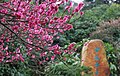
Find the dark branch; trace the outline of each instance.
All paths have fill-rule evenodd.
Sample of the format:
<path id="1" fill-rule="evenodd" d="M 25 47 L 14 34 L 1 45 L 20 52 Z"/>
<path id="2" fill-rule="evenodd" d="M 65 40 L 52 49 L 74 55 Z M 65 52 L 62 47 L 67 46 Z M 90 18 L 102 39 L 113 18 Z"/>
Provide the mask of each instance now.
<path id="1" fill-rule="evenodd" d="M 21 38 L 12 30 L 0 21 L 0 24 L 6 28 L 11 32 L 18 38 L 23 42 L 21 43 L 25 43 L 28 44 L 32 46 L 38 47 L 43 50 L 47 50 L 41 47 L 27 42 Z"/>

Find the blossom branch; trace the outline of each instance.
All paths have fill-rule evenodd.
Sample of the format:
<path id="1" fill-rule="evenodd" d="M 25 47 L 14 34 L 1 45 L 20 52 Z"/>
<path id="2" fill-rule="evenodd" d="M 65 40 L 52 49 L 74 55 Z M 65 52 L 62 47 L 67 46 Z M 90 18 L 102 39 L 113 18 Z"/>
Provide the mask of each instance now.
<path id="1" fill-rule="evenodd" d="M 38 47 L 43 50 L 47 50 L 42 48 L 43 47 L 37 46 L 35 45 L 27 42 L 21 38 L 12 30 L 0 21 L 0 24 L 6 28 L 11 32 L 14 34 L 15 34 L 16 37 L 20 39 L 23 43 L 26 43 L 33 46 Z"/>

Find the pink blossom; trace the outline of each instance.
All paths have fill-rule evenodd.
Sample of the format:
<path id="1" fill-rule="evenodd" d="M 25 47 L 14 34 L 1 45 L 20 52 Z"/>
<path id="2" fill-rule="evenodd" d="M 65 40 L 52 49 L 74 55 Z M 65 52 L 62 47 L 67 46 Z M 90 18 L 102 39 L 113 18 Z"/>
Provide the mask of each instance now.
<path id="1" fill-rule="evenodd" d="M 65 61 L 68 59 L 65 57 L 62 59 Z"/>
<path id="2" fill-rule="evenodd" d="M 65 8 L 66 11 L 67 9 L 69 13 L 70 12 L 70 8 L 74 5 L 73 4 L 71 1 L 68 7 L 67 5 Z"/>
<path id="3" fill-rule="evenodd" d="M 4 57 L 0 56 L 0 61 L 1 63 L 4 59 Z"/>
<path id="4" fill-rule="evenodd" d="M 64 53 L 67 53 L 68 51 L 69 50 L 64 50 Z"/>
<path id="5" fill-rule="evenodd" d="M 23 17 L 23 14 L 20 12 L 15 12 L 14 15 L 15 16 L 19 19 Z"/>
<path id="6" fill-rule="evenodd" d="M 44 63 L 47 61 L 45 60 L 41 61 Z"/>
<path id="7" fill-rule="evenodd" d="M 63 34 L 64 33 L 63 29 L 58 29 L 59 32 Z M 66 30 L 66 29 L 65 28 L 65 30 Z"/>
<path id="8" fill-rule="evenodd" d="M 23 63 L 24 61 L 24 57 L 23 59 L 22 55 L 20 55 L 20 59 Z"/>
<path id="9" fill-rule="evenodd" d="M 21 55 L 21 52 L 28 53 L 26 54 L 32 58 L 38 58 L 42 59 L 42 57 L 45 57 L 46 59 L 41 60 L 40 63 L 41 64 L 49 59 L 49 57 L 52 53 L 53 56 L 51 56 L 51 60 L 54 60 L 57 54 L 58 57 L 62 52 L 67 53 L 73 53 L 72 49 L 73 50 L 75 50 L 74 45 L 75 44 L 70 44 L 66 50 L 63 50 L 58 44 L 54 45 L 53 42 L 55 38 L 59 39 L 59 34 L 64 34 L 64 32 L 73 28 L 74 27 L 70 24 L 67 24 L 67 21 L 71 19 L 74 15 L 74 13 L 75 13 L 79 12 L 82 8 L 83 7 L 83 3 L 81 3 L 72 11 L 74 12 L 70 11 L 73 9 L 71 9 L 73 5 L 71 1 L 70 3 L 65 9 L 72 13 L 73 14 L 69 13 L 69 15 L 68 16 L 65 12 L 66 15 L 58 16 L 55 14 L 59 12 L 59 7 L 63 4 L 70 1 L 66 0 L 47 0 L 38 5 L 38 2 L 39 0 L 36 1 L 37 3 L 32 5 L 30 4 L 32 0 L 10 0 L 10 1 L 5 3 L 1 3 L 2 7 L 3 6 L 0 11 L 0 14 L 4 15 L 0 20 L 2 23 L 10 29 L 4 28 L 0 29 L 1 32 L 0 37 L 0 62 L 4 61 L 5 57 L 6 58 L 10 59 L 5 61 L 7 62 L 20 61 L 24 62 L 24 58 L 22 53 Z M 20 40 L 19 43 L 20 46 L 16 46 L 16 40 Z M 13 47 L 17 49 L 15 50 L 9 50 L 9 47 Z M 21 47 L 22 49 L 21 44 L 25 49 L 26 50 L 22 50 Z M 34 54 L 39 53 L 41 55 L 39 56 Z M 80 12 L 80 15 L 83 15 L 83 12 Z M 6 43 L 10 43 L 12 45 L 4 44 Z M 7 52 L 3 52 L 4 49 Z M 5 48 L 2 46 L 6 46 Z M 27 50 L 29 51 L 24 51 Z M 4 7 L 6 8 L 3 8 Z M 11 32 L 12 31 L 14 32 Z"/>
<path id="10" fill-rule="evenodd" d="M 32 44 L 32 43 L 31 39 L 28 38 L 26 39 L 28 43 Z"/>
<path id="11" fill-rule="evenodd" d="M 83 45 L 86 46 L 90 43 L 88 42 L 87 42 Z"/>
<path id="12" fill-rule="evenodd" d="M 6 56 L 10 55 L 9 54 L 7 50 L 6 52 Z"/>
<path id="13" fill-rule="evenodd" d="M 66 2 L 68 2 L 68 0 L 63 0 Z"/>
<path id="14" fill-rule="evenodd" d="M 11 40 L 8 38 L 6 38 L 6 42 L 9 42 Z"/>
<path id="15" fill-rule="evenodd" d="M 81 17 L 84 13 L 85 12 L 80 12 Z"/>
<path id="16" fill-rule="evenodd" d="M 42 4 L 40 5 L 44 10 L 46 8 L 46 4 Z"/>
<path id="17" fill-rule="evenodd" d="M 16 33 L 19 27 L 16 25 L 12 27 L 12 30 L 16 31 Z"/>
<path id="18" fill-rule="evenodd" d="M 37 56 L 33 55 L 30 57 L 34 58 Z"/>
<path id="19" fill-rule="evenodd" d="M 69 20 L 70 18 L 70 16 L 66 16 L 68 15 L 64 16 L 63 21 L 65 22 Z"/>
<path id="20" fill-rule="evenodd" d="M 3 50 L 8 50 L 8 46 L 5 46 L 7 47 Z"/>
<path id="21" fill-rule="evenodd" d="M 57 39 L 61 38 L 59 37 L 61 36 L 57 36 Z"/>
<path id="22" fill-rule="evenodd" d="M 1 22 L 5 22 L 5 18 L 3 18 L 2 17 Z"/>
<path id="23" fill-rule="evenodd" d="M 63 27 L 65 31 L 68 30 L 72 29 L 74 27 L 70 24 L 67 24 L 63 26 Z"/>
<path id="24" fill-rule="evenodd" d="M 73 54 L 73 52 L 68 52 L 68 54 Z"/>
<path id="25" fill-rule="evenodd" d="M 8 10 L 7 9 L 4 9 L 0 10 L 1 13 L 3 13 L 7 14 L 8 12 Z"/>
<path id="26" fill-rule="evenodd" d="M 37 64 L 41 65 L 42 63 L 42 61 L 38 61 L 40 62 Z"/>
<path id="27" fill-rule="evenodd" d="M 16 53 L 20 53 L 20 49 L 18 47 L 16 50 Z"/>
<path id="28" fill-rule="evenodd" d="M 40 54 L 40 57 L 43 57 L 47 55 L 47 52 L 44 52 Z"/>
<path id="29" fill-rule="evenodd" d="M 58 45 L 58 44 L 55 45 L 50 47 L 47 49 L 51 51 L 52 50 L 57 50 L 57 52 L 60 48 Z"/>
<path id="30" fill-rule="evenodd" d="M 51 41 L 53 38 L 53 36 L 48 35 L 44 35 L 42 38 L 42 40 Z"/>
<path id="31" fill-rule="evenodd" d="M 58 49 L 56 50 L 54 50 L 54 54 L 61 54 L 61 52 L 57 50 L 60 50 Z"/>
<path id="32" fill-rule="evenodd" d="M 6 60 L 6 63 L 11 62 L 13 61 L 11 60 Z"/>
<path id="33" fill-rule="evenodd" d="M 76 43 L 72 43 L 68 46 L 68 50 L 73 50 Z"/>
<path id="34" fill-rule="evenodd" d="M 49 59 L 47 56 L 46 60 L 48 61 Z"/>
<path id="35" fill-rule="evenodd" d="M 52 62 L 55 58 L 55 56 L 52 56 L 51 58 Z"/>
<path id="36" fill-rule="evenodd" d="M 77 12 L 81 10 L 83 8 L 84 4 L 83 2 L 80 2 L 76 8 L 75 6 L 75 10 L 74 8 L 73 13 Z"/>

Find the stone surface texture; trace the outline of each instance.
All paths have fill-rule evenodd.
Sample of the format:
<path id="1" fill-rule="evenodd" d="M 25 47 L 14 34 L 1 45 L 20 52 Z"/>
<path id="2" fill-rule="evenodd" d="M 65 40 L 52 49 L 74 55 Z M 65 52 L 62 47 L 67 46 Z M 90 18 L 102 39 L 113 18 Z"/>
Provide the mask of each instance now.
<path id="1" fill-rule="evenodd" d="M 82 50 L 82 60 L 81 65 L 84 66 L 82 65 L 90 67 L 92 70 L 90 71 L 94 74 L 91 76 L 109 76 L 110 75 L 110 71 L 108 62 L 106 56 L 106 54 L 104 46 L 103 41 L 102 41 L 98 39 L 94 39 L 96 40 L 91 40 L 85 43 Z M 84 76 L 84 73 L 82 73 L 83 75 Z"/>

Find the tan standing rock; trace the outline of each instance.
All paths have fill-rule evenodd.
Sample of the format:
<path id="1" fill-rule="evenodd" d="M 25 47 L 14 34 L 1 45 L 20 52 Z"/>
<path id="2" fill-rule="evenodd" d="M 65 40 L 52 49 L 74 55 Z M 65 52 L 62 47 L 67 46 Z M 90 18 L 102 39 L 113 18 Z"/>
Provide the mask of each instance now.
<path id="1" fill-rule="evenodd" d="M 91 68 L 91 72 L 94 74 L 91 76 L 109 76 L 110 75 L 110 71 L 108 62 L 106 56 L 106 54 L 104 46 L 103 41 L 102 41 L 98 39 L 94 39 L 96 40 L 92 40 L 84 44 L 82 51 L 82 60 L 81 65 L 84 66 L 82 65 L 87 66 Z M 83 75 L 84 76 L 84 72 Z"/>

